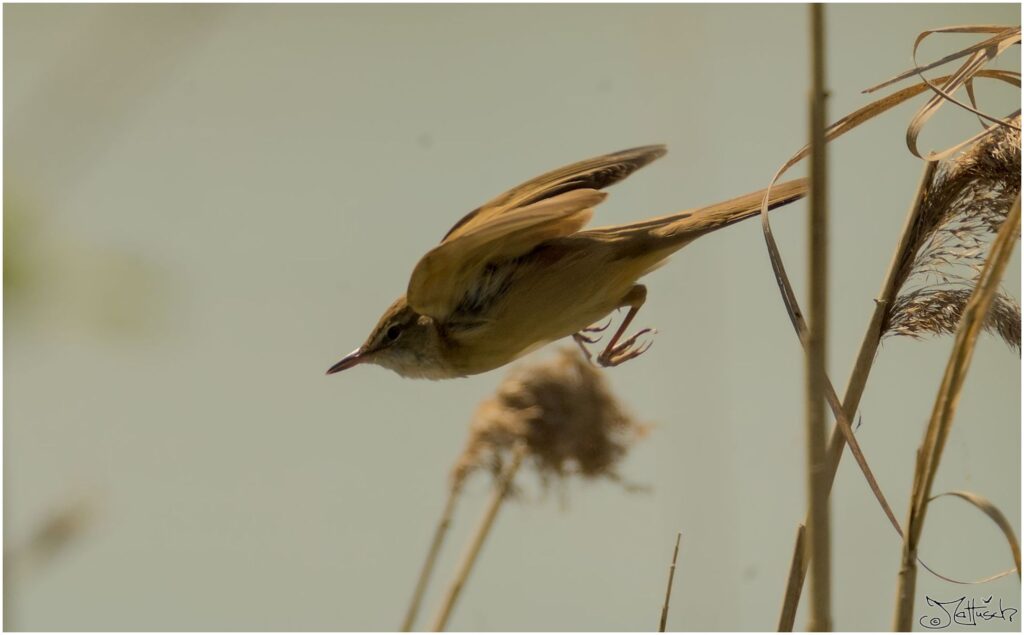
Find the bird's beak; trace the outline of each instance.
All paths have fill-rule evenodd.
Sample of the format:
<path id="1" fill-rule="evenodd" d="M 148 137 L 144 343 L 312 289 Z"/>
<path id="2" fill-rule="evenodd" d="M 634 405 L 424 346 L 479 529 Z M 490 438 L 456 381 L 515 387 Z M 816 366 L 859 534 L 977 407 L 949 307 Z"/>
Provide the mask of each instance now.
<path id="1" fill-rule="evenodd" d="M 363 348 L 359 348 L 347 355 L 328 369 L 326 373 L 328 375 L 336 373 L 347 369 L 366 361 L 367 357 L 364 352 Z"/>

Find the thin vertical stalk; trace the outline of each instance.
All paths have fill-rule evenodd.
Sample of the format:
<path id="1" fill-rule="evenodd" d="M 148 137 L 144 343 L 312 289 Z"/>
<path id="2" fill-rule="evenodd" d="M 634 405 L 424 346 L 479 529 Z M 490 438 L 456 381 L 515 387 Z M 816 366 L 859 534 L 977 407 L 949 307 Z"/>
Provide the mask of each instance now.
<path id="1" fill-rule="evenodd" d="M 842 409 L 847 421 L 852 421 L 859 407 L 882 337 L 886 316 L 900 289 L 903 281 L 899 279 L 902 264 L 911 243 L 913 231 L 918 221 L 927 190 L 937 168 L 939 162 L 927 162 L 915 194 L 914 200 L 907 213 L 901 234 L 875 302 L 875 306 L 864 336 L 846 388 Z M 780 632 L 793 631 L 796 613 L 809 562 L 804 556 L 805 527 L 808 519 L 799 528 L 786 588 L 786 592 L 778 626 Z M 839 421 L 833 427 L 829 444 L 827 460 L 827 480 L 830 493 L 846 443 Z"/>
<path id="2" fill-rule="evenodd" d="M 1018 195 L 991 248 L 976 287 L 963 311 L 956 335 L 954 344 L 921 446 L 918 451 L 899 572 L 893 630 L 908 631 L 912 630 L 917 568 L 917 551 L 935 476 L 955 415 L 963 385 L 972 360 L 975 346 L 1019 235 L 1021 223 L 1020 195 Z"/>
<path id="3" fill-rule="evenodd" d="M 659 632 L 665 632 L 667 627 L 667 622 L 670 598 L 671 596 L 681 537 L 681 532 L 678 532 L 676 540 L 672 560 L 670 566 L 665 598 L 659 624 Z"/>
<path id="4" fill-rule="evenodd" d="M 510 489 L 515 475 L 527 453 L 527 446 L 520 442 L 513 451 L 509 462 L 496 480 L 492 492 L 492 496 L 461 559 L 454 577 L 448 588 L 432 627 L 432 631 L 443 631 L 458 598 L 466 582 L 483 544 L 493 524 L 498 512 Z"/>
<path id="5" fill-rule="evenodd" d="M 819 2 L 810 6 L 812 68 L 810 106 L 810 203 L 808 239 L 810 277 L 808 346 L 806 352 L 806 438 L 808 503 L 807 556 L 811 561 L 811 605 L 809 631 L 831 631 L 831 573 L 828 487 L 825 460 L 825 396 L 827 321 L 828 241 L 825 91 L 824 8 Z"/>
<path id="6" fill-rule="evenodd" d="M 796 614 L 807 568 L 806 549 L 805 543 L 806 539 L 806 524 L 800 524 L 797 529 L 797 533 L 792 556 L 778 628 L 778 632 L 792 632 L 795 621 Z"/>
<path id="7" fill-rule="evenodd" d="M 450 526 L 454 511 L 455 504 L 461 491 L 461 484 L 455 484 L 450 488 L 442 515 L 435 530 L 434 535 L 425 560 L 419 575 L 416 586 L 402 625 L 401 630 L 407 632 L 412 630 L 428 583 L 445 537 Z"/>
<path id="8" fill-rule="evenodd" d="M 15 578 L 14 571 L 16 567 L 20 563 L 14 550 L 8 551 L 4 549 L 3 558 L 3 575 L 2 602 L 2 630 L 5 632 L 12 632 L 16 630 L 17 623 L 14 617 L 15 611 L 13 604 L 13 583 Z"/>

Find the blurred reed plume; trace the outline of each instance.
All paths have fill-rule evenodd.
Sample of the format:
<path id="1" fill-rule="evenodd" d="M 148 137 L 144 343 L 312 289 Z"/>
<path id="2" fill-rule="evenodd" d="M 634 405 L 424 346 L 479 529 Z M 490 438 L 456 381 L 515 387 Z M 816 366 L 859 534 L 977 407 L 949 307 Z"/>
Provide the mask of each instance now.
<path id="1" fill-rule="evenodd" d="M 83 498 L 69 502 L 52 512 L 40 521 L 21 546 L 5 554 L 8 558 L 17 560 L 23 565 L 39 566 L 48 562 L 82 534 L 93 519 L 95 511 L 95 502 L 90 498 Z"/>
<path id="2" fill-rule="evenodd" d="M 544 483 L 574 474 L 587 478 L 606 477 L 617 481 L 621 480 L 616 468 L 635 440 L 647 433 L 648 427 L 636 422 L 625 410 L 609 389 L 600 370 L 585 360 L 576 349 L 561 349 L 555 359 L 545 363 L 516 368 L 505 378 L 493 396 L 481 403 L 474 416 L 467 445 L 452 469 L 452 487 L 456 488 L 475 470 L 486 467 L 495 475 L 500 474 L 510 452 L 520 442 L 525 444 L 528 457 Z"/>
<path id="3" fill-rule="evenodd" d="M 1002 225 L 1015 198 L 1020 191 L 1021 158 L 1020 131 L 1012 126 L 1019 126 L 1021 118 L 1017 116 L 958 156 L 941 162 L 926 186 L 919 213 L 899 262 L 896 281 L 902 293 L 892 305 L 886 318 L 884 334 L 919 337 L 929 334 L 954 334 L 984 261 L 987 244 Z M 1020 305 L 1006 294 L 999 293 L 995 298 L 984 328 L 1003 338 L 1008 345 L 1020 352 Z"/>
<path id="4" fill-rule="evenodd" d="M 635 421 L 610 391 L 600 370 L 589 363 L 575 348 L 560 350 L 552 360 L 516 367 L 504 379 L 494 394 L 481 403 L 472 419 L 468 441 L 452 468 L 449 494 L 403 623 L 403 630 L 412 630 L 428 582 L 454 512 L 455 503 L 468 477 L 482 468 L 490 471 L 494 479 L 491 498 L 462 556 L 433 623 L 432 630 L 443 630 L 501 506 L 512 490 L 515 476 L 523 462 L 532 464 L 544 485 L 576 474 L 588 479 L 603 477 L 622 482 L 616 468 L 634 442 L 647 432 L 648 427 Z"/>
<path id="5" fill-rule="evenodd" d="M 29 535 L 12 547 L 5 544 L 3 556 L 3 627 L 5 631 L 15 630 L 16 626 L 14 615 L 14 594 L 21 584 L 54 561 L 70 546 L 83 535 L 94 519 L 96 511 L 96 500 L 91 497 L 83 497 L 66 503 L 61 507 L 52 511 L 34 526 Z"/>

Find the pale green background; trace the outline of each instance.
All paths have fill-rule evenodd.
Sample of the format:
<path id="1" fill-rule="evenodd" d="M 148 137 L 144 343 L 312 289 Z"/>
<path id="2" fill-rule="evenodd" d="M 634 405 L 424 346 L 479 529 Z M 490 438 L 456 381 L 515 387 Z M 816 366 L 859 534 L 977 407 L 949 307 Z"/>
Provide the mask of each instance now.
<path id="1" fill-rule="evenodd" d="M 83 499 L 93 512 L 81 532 L 50 562 L 9 580 L 10 626 L 27 629 L 277 629 L 388 630 L 397 628 L 443 497 L 447 468 L 460 450 L 472 410 L 497 385 L 504 371 L 443 383 L 407 380 L 373 367 L 324 378 L 324 369 L 360 342 L 385 306 L 402 291 L 414 262 L 467 210 L 534 173 L 589 156 L 647 143 L 667 142 L 671 154 L 614 189 L 597 216 L 601 224 L 641 219 L 759 189 L 805 137 L 807 10 L 802 6 L 21 6 L 4 6 L 4 133 L 8 275 L 22 275 L 5 291 L 5 548 L 16 549 L 47 513 Z M 652 486 L 649 494 L 628 494 L 614 483 L 576 483 L 543 498 L 527 478 L 527 500 L 504 509 L 450 625 L 459 630 L 651 630 L 657 625 L 674 532 L 684 535 L 670 624 L 675 629 L 773 629 L 804 496 L 801 353 L 778 295 L 756 220 L 698 241 L 646 280 L 651 294 L 638 322 L 661 330 L 648 355 L 608 373 L 614 389 L 640 419 L 660 423 L 621 466 L 627 479 Z M 904 106 L 832 146 L 832 377 L 843 386 L 921 168 L 902 140 L 913 106 Z M 999 504 L 1020 532 L 1020 365 L 1018 356 L 987 336 L 981 342 L 935 488 L 976 490 Z M 867 102 L 858 91 L 908 68 L 913 38 L 926 28 L 969 23 L 1019 23 L 1019 5 L 846 6 L 827 7 L 829 111 L 834 118 Z M 858 438 L 902 520 L 914 456 L 952 341 L 945 338 L 923 342 L 887 340 L 868 387 Z M 900 543 L 847 456 L 835 490 L 835 625 L 841 629 L 885 629 L 890 624 Z M 1010 553 L 994 525 L 963 503 L 948 500 L 931 512 L 921 553 L 953 577 L 977 578 L 1011 566 Z M 483 477 L 471 485 L 424 613 L 428 619 L 487 490 Z M 774 228 L 800 293 L 804 294 L 804 204 L 776 214 Z M 934 149 L 977 129 L 973 117 L 946 109 L 921 144 Z M 1020 584 L 1015 576 L 965 592 L 995 596 L 1020 609 Z M 1012 111 L 1016 92 L 984 86 L 982 102 L 997 115 Z M 922 574 L 918 591 L 949 600 L 966 591 Z M 968 40 L 938 37 L 922 51 L 928 59 Z M 1015 257 L 1005 287 L 1019 297 L 1019 257 Z"/>

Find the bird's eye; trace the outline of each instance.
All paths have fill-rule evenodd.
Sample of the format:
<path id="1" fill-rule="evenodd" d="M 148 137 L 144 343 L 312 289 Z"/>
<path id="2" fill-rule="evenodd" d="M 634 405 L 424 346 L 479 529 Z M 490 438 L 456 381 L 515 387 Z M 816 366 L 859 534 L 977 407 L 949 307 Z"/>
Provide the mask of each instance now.
<path id="1" fill-rule="evenodd" d="M 392 325 L 387 329 L 385 333 L 385 337 L 387 341 L 392 342 L 398 339 L 402 332 L 401 326 L 397 325 Z"/>

